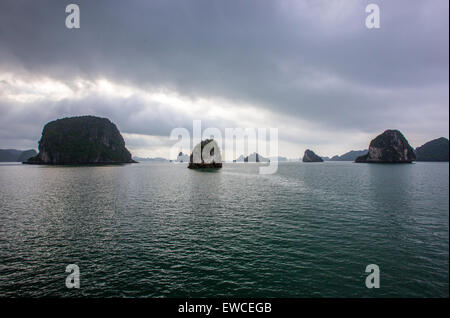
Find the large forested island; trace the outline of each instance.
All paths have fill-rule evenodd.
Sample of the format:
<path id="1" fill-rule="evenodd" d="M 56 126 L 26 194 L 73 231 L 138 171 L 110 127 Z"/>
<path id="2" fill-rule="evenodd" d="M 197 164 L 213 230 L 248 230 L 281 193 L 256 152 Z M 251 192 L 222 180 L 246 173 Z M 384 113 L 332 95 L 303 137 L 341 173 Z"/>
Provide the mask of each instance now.
<path id="1" fill-rule="evenodd" d="M 416 148 L 415 153 L 416 151 L 416 161 L 428 161 L 449 162 L 449 139 L 442 137 L 428 142 L 421 146 Z"/>
<path id="2" fill-rule="evenodd" d="M 135 162 L 132 158 L 130 152 L 126 149 L 124 140 L 116 126 L 109 119 L 92 116 L 80 116 L 60 119 L 47 123 L 44 127 L 41 138 L 39 142 L 39 154 L 29 159 L 23 163 L 34 164 L 99 164 L 130 163 Z"/>

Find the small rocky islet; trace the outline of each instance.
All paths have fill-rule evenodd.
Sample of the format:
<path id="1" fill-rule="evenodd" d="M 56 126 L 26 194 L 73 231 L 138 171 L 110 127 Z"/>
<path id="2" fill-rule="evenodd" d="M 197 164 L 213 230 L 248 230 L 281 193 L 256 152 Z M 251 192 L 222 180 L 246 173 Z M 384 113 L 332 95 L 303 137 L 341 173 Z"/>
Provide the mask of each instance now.
<path id="1" fill-rule="evenodd" d="M 385 131 L 370 142 L 368 153 L 364 155 L 357 157 L 355 161 L 357 163 L 410 163 L 416 159 L 416 156 L 413 148 L 412 148 L 407 140 L 399 130 L 390 129 Z"/>
<path id="2" fill-rule="evenodd" d="M 219 147 L 216 141 L 212 139 L 205 139 L 196 145 L 193 150 L 189 158 L 188 169 L 202 169 L 206 168 L 213 169 L 217 169 L 222 168 L 222 159 Z"/>
<path id="3" fill-rule="evenodd" d="M 319 156 L 315 154 L 312 150 L 308 149 L 306 151 L 305 149 L 304 155 L 302 161 L 305 162 L 309 162 L 307 163 L 314 162 L 323 162 L 324 160 Z"/>

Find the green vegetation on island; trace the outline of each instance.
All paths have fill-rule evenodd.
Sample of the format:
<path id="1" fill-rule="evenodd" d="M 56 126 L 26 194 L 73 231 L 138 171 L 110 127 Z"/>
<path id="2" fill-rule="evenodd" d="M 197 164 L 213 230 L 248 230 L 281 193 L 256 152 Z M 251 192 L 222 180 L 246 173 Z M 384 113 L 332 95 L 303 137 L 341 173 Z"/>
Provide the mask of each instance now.
<path id="1" fill-rule="evenodd" d="M 135 162 L 132 158 L 130 152 L 126 149 L 124 140 L 116 126 L 109 119 L 92 116 L 80 116 L 60 119 L 47 123 L 43 129 L 42 136 L 39 142 L 39 154 L 23 163 L 34 164 L 102 164 L 125 163 L 131 163 Z"/>
<path id="2" fill-rule="evenodd" d="M 416 148 L 415 153 L 416 151 L 416 161 L 426 161 L 449 162 L 449 139 L 442 137 L 441 138 L 435 139 L 428 142 L 421 146 Z"/>
<path id="3" fill-rule="evenodd" d="M 369 149 L 367 154 L 356 158 L 355 162 L 360 163 L 410 163 L 416 159 L 416 157 L 413 149 L 409 144 L 407 140 L 399 130 L 386 130 L 370 142 Z"/>

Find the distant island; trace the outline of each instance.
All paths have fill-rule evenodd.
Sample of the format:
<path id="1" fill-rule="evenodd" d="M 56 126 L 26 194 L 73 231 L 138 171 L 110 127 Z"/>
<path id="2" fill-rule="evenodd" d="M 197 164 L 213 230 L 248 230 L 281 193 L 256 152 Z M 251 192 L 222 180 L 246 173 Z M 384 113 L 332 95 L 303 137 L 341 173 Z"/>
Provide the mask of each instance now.
<path id="1" fill-rule="evenodd" d="M 242 155 L 241 154 L 238 158 L 233 160 L 234 163 L 239 162 L 244 162 L 245 157 Z"/>
<path id="2" fill-rule="evenodd" d="M 331 158 L 330 161 L 355 161 L 358 157 L 366 155 L 368 152 L 368 150 L 366 149 L 364 150 L 352 150 L 340 156 L 336 155 Z"/>
<path id="3" fill-rule="evenodd" d="M 188 154 L 184 154 L 183 152 L 179 152 L 179 153 L 176 160 L 174 161 L 177 162 L 181 163 L 185 162 L 185 163 L 189 162 L 190 157 L 189 156 Z"/>
<path id="4" fill-rule="evenodd" d="M 125 147 L 124 140 L 116 126 L 109 119 L 92 116 L 80 116 L 60 119 L 47 123 L 43 129 L 42 136 L 39 142 L 39 154 L 23 162 L 29 164 L 52 164 L 56 165 L 63 164 L 105 164 L 128 163 L 137 162 L 132 159 L 131 154 Z"/>
<path id="5" fill-rule="evenodd" d="M 432 140 L 419 147 L 417 147 L 415 151 L 416 155 L 416 161 L 426 161 L 445 162 L 449 162 L 449 139 L 442 137 L 437 139 Z"/>
<path id="6" fill-rule="evenodd" d="M 305 162 L 323 162 L 324 160 L 319 156 L 315 154 L 312 150 L 308 149 L 307 149 L 304 154 L 302 161 Z"/>
<path id="7" fill-rule="evenodd" d="M 360 163 L 410 163 L 416 159 L 415 153 L 413 149 L 409 144 L 409 143 L 402 133 L 398 130 L 394 130 L 390 129 L 385 131 L 370 142 L 368 153 L 355 159 L 355 162 Z"/>
<path id="8" fill-rule="evenodd" d="M 288 160 L 288 158 L 286 157 L 280 156 L 274 156 L 276 157 L 271 157 L 267 158 L 271 161 L 278 162 L 287 162 Z"/>
<path id="9" fill-rule="evenodd" d="M 257 162 L 255 163 L 264 162 L 270 162 L 270 159 L 263 156 L 255 152 L 245 157 L 243 156 L 245 155 L 241 155 L 236 159 L 232 161 L 234 162 Z M 275 157 L 277 158 L 281 158 L 280 162 L 281 160 L 282 162 L 284 157 Z M 279 160 L 274 160 L 277 161 Z"/>
<path id="10" fill-rule="evenodd" d="M 159 157 L 150 158 L 138 157 L 133 157 L 132 159 L 137 162 L 169 162 L 169 160 L 165 158 Z"/>
<path id="11" fill-rule="evenodd" d="M 244 158 L 244 162 L 270 162 L 270 159 L 266 158 L 259 154 L 255 152 L 249 155 Z"/>
<path id="12" fill-rule="evenodd" d="M 0 162 L 22 162 L 28 160 L 28 159 L 37 155 L 37 153 L 34 149 L 26 150 L 6 149 L 0 149 Z"/>

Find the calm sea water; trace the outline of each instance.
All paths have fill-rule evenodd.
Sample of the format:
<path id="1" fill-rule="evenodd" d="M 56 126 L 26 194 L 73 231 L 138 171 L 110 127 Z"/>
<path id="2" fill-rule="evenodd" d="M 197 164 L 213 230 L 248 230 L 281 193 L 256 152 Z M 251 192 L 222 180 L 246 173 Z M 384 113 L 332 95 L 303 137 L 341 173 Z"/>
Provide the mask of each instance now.
<path id="1" fill-rule="evenodd" d="M 449 297 L 449 163 L 419 163 L 407 165 L 378 165 L 327 162 L 322 164 L 282 163 L 275 175 L 258 175 L 258 164 L 226 164 L 219 172 L 200 172 L 187 169 L 184 164 L 146 163 L 118 166 L 76 167 L 33 166 L 16 164 L 0 164 L 0 296 L 74 296 L 107 297 L 111 296 L 164 297 L 216 297 L 220 296 L 251 297 Z M 78 264 L 81 274 L 81 289 L 67 289 L 65 268 L 68 264 Z M 380 269 L 380 289 L 367 289 L 365 285 L 367 264 L 377 264 Z"/>

